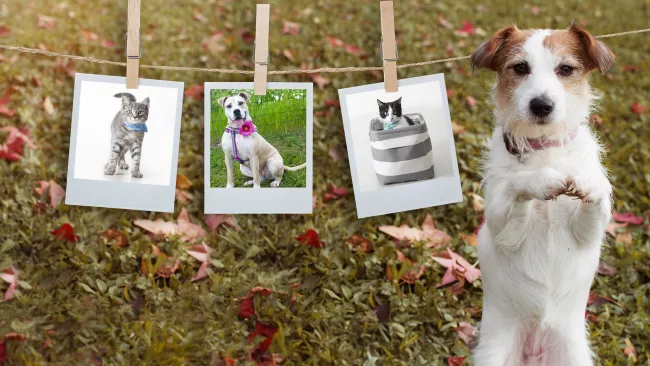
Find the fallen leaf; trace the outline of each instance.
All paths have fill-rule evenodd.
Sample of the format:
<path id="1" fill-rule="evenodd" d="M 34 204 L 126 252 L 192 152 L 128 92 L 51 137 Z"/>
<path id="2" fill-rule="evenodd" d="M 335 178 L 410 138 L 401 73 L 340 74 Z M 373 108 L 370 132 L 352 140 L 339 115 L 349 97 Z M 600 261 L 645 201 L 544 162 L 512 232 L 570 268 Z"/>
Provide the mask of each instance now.
<path id="1" fill-rule="evenodd" d="M 411 266 L 402 276 L 400 285 L 405 283 L 410 284 L 415 284 L 421 277 L 425 273 L 426 267 L 420 264 L 416 261 L 411 260 L 407 258 L 401 251 L 396 251 L 397 261 L 401 263 L 407 263 Z M 392 280 L 392 276 L 391 271 L 387 269 L 387 278 L 390 282 Z"/>
<path id="2" fill-rule="evenodd" d="M 215 32 L 208 38 L 203 40 L 201 44 L 204 50 L 213 54 L 220 53 L 226 49 L 222 43 L 223 37 L 223 32 Z"/>
<path id="3" fill-rule="evenodd" d="M 475 212 L 479 213 L 484 211 L 484 198 L 479 195 L 475 193 L 469 193 L 472 198 L 472 206 Z"/>
<path id="4" fill-rule="evenodd" d="M 16 161 L 20 159 L 24 151 L 25 144 L 34 149 L 36 147 L 29 136 L 27 130 L 23 128 L 19 129 L 12 126 L 0 128 L 0 131 L 9 131 L 9 134 L 7 135 L 5 144 L 0 145 L 0 157 L 1 157 L 9 161 Z"/>
<path id="5" fill-rule="evenodd" d="M 616 236 L 616 244 L 621 244 L 625 246 L 627 249 L 632 243 L 632 233 L 627 231 L 621 233 Z"/>
<path id="6" fill-rule="evenodd" d="M 462 24 L 461 29 L 455 31 L 456 34 L 462 36 L 466 36 L 471 35 L 476 33 L 476 29 L 474 25 L 471 23 L 467 21 L 463 21 Z"/>
<path id="7" fill-rule="evenodd" d="M 285 49 L 282 51 L 282 55 L 286 57 L 289 61 L 295 61 L 295 51 L 289 49 Z"/>
<path id="8" fill-rule="evenodd" d="M 18 272 L 15 268 L 11 267 L 6 269 L 5 269 L 0 272 L 0 278 L 10 285 L 9 286 L 4 295 L 3 302 L 8 301 L 14 298 L 16 293 L 16 288 L 18 280 Z"/>
<path id="9" fill-rule="evenodd" d="M 158 234 L 166 236 L 173 235 L 179 235 L 186 241 L 193 241 L 204 237 L 208 234 L 201 226 L 194 224 L 190 221 L 187 209 L 183 206 L 177 218 L 177 223 L 163 221 L 161 218 L 154 221 L 142 219 L 134 220 L 134 224 L 153 234 Z"/>
<path id="10" fill-rule="evenodd" d="M 624 349 L 624 355 L 628 357 L 628 359 L 632 360 L 633 364 L 637 362 L 637 354 L 634 346 L 631 342 L 629 338 L 626 338 L 625 341 L 626 346 Z"/>
<path id="11" fill-rule="evenodd" d="M 79 236 L 76 236 L 73 227 L 69 223 L 65 223 L 58 228 L 51 231 L 50 232 L 55 238 L 68 241 L 68 242 L 75 243 L 80 240 Z"/>
<path id="12" fill-rule="evenodd" d="M 346 44 L 341 40 L 332 36 L 328 35 L 327 38 L 327 40 L 331 47 L 335 48 L 338 47 L 342 47 Z"/>
<path id="13" fill-rule="evenodd" d="M 193 195 L 188 192 L 179 189 L 175 189 L 175 196 L 176 200 L 183 204 L 187 203 L 193 199 Z"/>
<path id="14" fill-rule="evenodd" d="M 463 321 L 459 323 L 459 327 L 453 328 L 457 333 L 459 337 L 466 345 L 471 346 L 472 342 L 477 334 L 477 331 L 475 327 L 469 323 Z"/>
<path id="15" fill-rule="evenodd" d="M 596 306 L 608 303 L 614 304 L 620 307 L 620 304 L 614 300 L 610 298 L 600 295 L 594 292 L 590 292 L 587 305 L 592 305 Z"/>
<path id="16" fill-rule="evenodd" d="M 610 234 L 611 236 L 615 238 L 617 237 L 617 232 L 615 231 L 619 228 L 623 228 L 627 227 L 628 224 L 626 223 L 613 223 L 613 222 L 607 225 L 606 232 Z"/>
<path id="17" fill-rule="evenodd" d="M 11 34 L 11 29 L 4 25 L 0 25 L 0 37 L 4 37 L 9 35 L 10 32 Z"/>
<path id="18" fill-rule="evenodd" d="M 98 34 L 82 29 L 82 34 L 85 40 L 92 40 L 94 41 L 99 39 L 99 38 Z"/>
<path id="19" fill-rule="evenodd" d="M 433 256 L 434 260 L 442 265 L 447 269 L 440 284 L 436 285 L 437 288 L 459 281 L 459 287 L 462 287 L 465 281 L 472 282 L 480 278 L 480 270 L 473 266 L 461 256 L 453 252 L 449 249 L 447 249 L 447 253 L 441 253 L 440 256 Z"/>
<path id="20" fill-rule="evenodd" d="M 601 126 L 603 124 L 603 120 L 600 115 L 596 114 L 592 114 L 589 119 L 589 121 L 593 124 L 597 126 Z"/>
<path id="21" fill-rule="evenodd" d="M 284 21 L 282 31 L 283 34 L 292 35 L 292 36 L 297 34 L 301 28 L 300 24 L 288 21 Z"/>
<path id="22" fill-rule="evenodd" d="M 646 112 L 648 108 L 640 104 L 641 103 L 637 101 L 631 105 L 630 110 L 634 113 L 638 115 L 640 115 Z"/>
<path id="23" fill-rule="evenodd" d="M 623 70 L 629 72 L 636 72 L 640 69 L 635 65 L 623 64 L 625 65 L 622 65 Z"/>
<path id="24" fill-rule="evenodd" d="M 238 229 L 234 218 L 232 215 L 214 214 L 207 214 L 204 216 L 204 220 L 209 229 L 213 231 L 217 229 L 222 225 L 226 225 L 230 226 L 235 229 Z"/>
<path id="25" fill-rule="evenodd" d="M 368 239 L 359 235 L 354 235 L 347 239 L 346 238 L 346 243 L 350 244 L 350 246 L 354 248 L 358 248 L 362 251 L 366 253 L 372 252 L 373 251 L 373 247 L 372 242 Z"/>
<path id="26" fill-rule="evenodd" d="M 619 223 L 625 223 L 635 225 L 641 225 L 645 221 L 644 217 L 640 216 L 637 216 L 633 214 L 628 212 L 626 213 L 620 213 L 614 212 L 612 215 L 613 220 Z"/>
<path id="27" fill-rule="evenodd" d="M 186 89 L 185 93 L 183 94 L 189 99 L 193 99 L 197 101 L 201 101 L 202 100 L 202 96 L 204 92 L 204 85 L 199 83 L 200 84 L 195 84 Z"/>
<path id="28" fill-rule="evenodd" d="M 257 295 L 269 297 L 273 292 L 273 290 L 269 288 L 259 287 L 253 287 L 245 297 L 239 298 L 234 298 L 233 301 L 241 301 L 239 311 L 239 317 L 243 319 L 249 319 L 253 317 L 256 313 L 254 307 L 254 297 Z"/>
<path id="29" fill-rule="evenodd" d="M 440 16 L 439 14 L 438 19 L 439 24 L 446 28 L 451 29 L 453 29 L 453 24 L 447 20 L 441 15 Z"/>
<path id="30" fill-rule="evenodd" d="M 317 73 L 312 73 L 311 76 L 313 82 L 322 90 L 325 86 L 329 84 L 330 80 L 326 78 Z"/>
<path id="31" fill-rule="evenodd" d="M 114 41 L 106 39 L 102 39 L 104 40 L 101 40 L 100 44 L 102 47 L 110 49 L 114 49 L 116 47 L 116 43 Z"/>
<path id="32" fill-rule="evenodd" d="M 49 201 L 50 207 L 54 208 L 58 206 L 62 201 L 65 196 L 65 191 L 59 184 L 52 180 L 48 181 L 50 182 L 40 181 L 36 183 L 40 186 L 33 189 L 38 194 L 42 196 L 47 190 L 49 194 Z"/>
<path id="33" fill-rule="evenodd" d="M 342 148 L 337 146 L 338 147 L 333 147 L 328 150 L 328 154 L 332 159 L 335 162 L 340 161 L 345 159 L 346 155 L 346 151 Z"/>
<path id="34" fill-rule="evenodd" d="M 172 256 L 166 254 L 161 251 L 160 248 L 153 244 L 152 245 L 152 254 L 157 257 L 158 257 L 157 261 L 164 261 L 158 268 L 156 272 L 157 277 L 169 278 L 177 271 L 179 267 L 179 263 L 178 259 L 174 260 L 171 264 Z M 147 274 L 146 267 L 144 264 L 144 260 L 143 258 L 142 267 L 142 272 Z"/>
<path id="35" fill-rule="evenodd" d="M 541 11 L 537 6 L 532 6 L 531 9 L 531 13 L 534 15 L 538 15 L 542 12 Z"/>
<path id="36" fill-rule="evenodd" d="M 249 353 L 249 360 L 253 361 L 260 366 L 274 366 L 281 362 L 285 358 L 281 355 L 276 354 L 270 355 L 267 353 L 269 349 L 274 337 L 278 330 L 278 328 L 258 322 L 256 324 L 256 328 L 254 332 L 250 333 L 247 339 L 251 340 L 258 336 L 266 337 L 263 341 L 256 345 Z"/>
<path id="37" fill-rule="evenodd" d="M 456 123 L 456 121 L 452 120 L 452 131 L 454 135 L 459 135 L 465 132 L 465 127 Z"/>
<path id="38" fill-rule="evenodd" d="M 49 96 L 44 98 L 43 107 L 44 111 L 50 115 L 54 115 L 55 113 L 55 109 L 53 104 Z"/>
<path id="39" fill-rule="evenodd" d="M 476 105 L 477 102 L 476 101 L 472 96 L 467 96 L 466 99 L 468 106 L 472 107 L 472 106 Z"/>
<path id="40" fill-rule="evenodd" d="M 356 45 L 346 44 L 345 47 L 346 52 L 353 55 L 359 55 L 362 53 L 362 49 Z"/>
<path id="41" fill-rule="evenodd" d="M 38 17 L 38 27 L 41 28 L 45 29 L 49 29 L 53 28 L 56 22 L 56 19 L 52 17 L 39 14 Z"/>
<path id="42" fill-rule="evenodd" d="M 177 175 L 176 184 L 176 188 L 181 189 L 187 189 L 191 187 L 192 183 L 185 175 L 178 173 Z"/>
<path id="43" fill-rule="evenodd" d="M 320 241 L 318 233 L 314 230 L 312 229 L 308 229 L 305 234 L 302 235 L 295 238 L 298 241 L 304 245 L 314 248 L 322 248 L 325 244 L 321 241 Z"/>
<path id="44" fill-rule="evenodd" d="M 25 341 L 26 337 L 23 335 L 18 333 L 12 332 L 8 333 L 5 333 L 0 340 L 0 364 L 2 364 L 6 361 L 8 361 L 8 357 L 6 353 L 6 342 L 9 340 L 14 340 L 20 342 Z"/>
<path id="45" fill-rule="evenodd" d="M 192 250 L 186 250 L 188 254 L 201 262 L 201 265 L 198 271 L 196 276 L 191 279 L 191 282 L 193 282 L 201 279 L 207 277 L 207 269 L 209 266 L 212 249 L 204 243 L 200 244 L 202 245 L 197 245 L 190 248 Z"/>
<path id="46" fill-rule="evenodd" d="M 244 42 L 250 44 L 254 43 L 255 39 L 255 35 L 251 32 L 247 30 L 245 30 L 241 32 L 241 37 Z"/>
<path id="47" fill-rule="evenodd" d="M 8 108 L 7 105 L 12 95 L 17 91 L 17 87 L 9 87 L 5 92 L 2 98 L 0 98 L 0 114 L 10 117 L 14 116 L 16 112 L 15 111 Z"/>
<path id="48" fill-rule="evenodd" d="M 109 229 L 105 231 L 100 235 L 104 238 L 109 242 L 113 242 L 115 246 L 122 248 L 127 246 L 128 244 L 128 239 L 126 235 L 120 231 L 113 229 Z"/>
<path id="49" fill-rule="evenodd" d="M 204 23 L 206 23 L 208 22 L 208 18 L 206 16 L 199 12 L 194 12 L 193 16 L 194 20 Z"/>
<path id="50" fill-rule="evenodd" d="M 601 259 L 599 262 L 598 273 L 600 274 L 609 276 L 617 273 L 617 269 L 614 267 L 610 265 L 603 260 Z"/>
<path id="51" fill-rule="evenodd" d="M 331 201 L 333 200 L 347 196 L 349 194 L 349 190 L 347 188 L 335 186 L 333 183 L 328 183 L 328 192 L 324 193 L 322 201 L 325 202 Z"/>
<path id="52" fill-rule="evenodd" d="M 460 238 L 468 245 L 476 247 L 477 245 L 477 236 L 474 234 L 461 234 L 463 233 L 459 234 Z"/>
<path id="53" fill-rule="evenodd" d="M 206 237 L 207 233 L 201 226 L 192 223 L 189 218 L 189 214 L 186 208 L 184 206 L 180 212 L 177 218 L 178 228 L 178 232 L 184 236 L 185 240 L 192 241 L 196 239 Z"/>
<path id="54" fill-rule="evenodd" d="M 422 229 L 413 228 L 409 227 L 405 224 L 399 227 L 389 225 L 383 226 L 379 226 L 378 229 L 396 239 L 410 242 L 417 241 L 425 242 L 431 249 L 448 243 L 451 241 L 451 237 L 444 232 L 436 228 L 431 214 L 427 214 L 422 225 Z"/>
<path id="55" fill-rule="evenodd" d="M 446 360 L 448 361 L 448 366 L 461 366 L 463 363 L 465 359 L 465 357 L 457 356 L 452 356 L 454 357 L 450 357 Z"/>

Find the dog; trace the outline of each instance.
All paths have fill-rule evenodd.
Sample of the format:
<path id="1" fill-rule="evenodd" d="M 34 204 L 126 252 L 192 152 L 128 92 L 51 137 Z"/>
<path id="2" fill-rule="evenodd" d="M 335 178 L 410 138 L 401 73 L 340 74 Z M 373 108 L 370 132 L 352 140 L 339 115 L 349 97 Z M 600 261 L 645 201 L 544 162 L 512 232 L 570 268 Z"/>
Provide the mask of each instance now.
<path id="1" fill-rule="evenodd" d="M 272 180 L 271 187 L 279 187 L 285 170 L 294 171 L 305 168 L 307 163 L 294 167 L 284 166 L 283 159 L 277 149 L 270 144 L 258 133 L 253 129 L 253 133 L 248 136 L 242 136 L 239 130 L 246 121 L 252 125 L 252 119 L 249 112 L 248 105 L 250 98 L 249 94 L 242 92 L 236 95 L 223 97 L 218 100 L 218 104 L 223 108 L 228 119 L 228 128 L 222 136 L 221 147 L 225 154 L 225 163 L 227 171 L 227 188 L 234 188 L 233 164 L 236 158 L 240 164 L 240 170 L 245 176 L 253 178 L 243 184 L 250 185 L 258 189 L 263 180 Z"/>
<path id="2" fill-rule="evenodd" d="M 477 48 L 471 57 L 473 68 L 485 68 L 498 72 L 492 94 L 496 124 L 482 162 L 483 188 L 485 195 L 485 221 L 478 234 L 478 251 L 483 279 L 484 300 L 477 347 L 472 351 L 476 366 L 545 365 L 593 365 L 593 355 L 586 335 L 585 312 L 591 285 L 598 267 L 601 247 L 606 227 L 610 220 L 612 188 L 601 162 L 602 148 L 587 124 L 595 99 L 588 82 L 588 75 L 596 69 L 604 74 L 613 66 L 614 55 L 609 48 L 580 26 L 574 24 L 564 30 L 521 30 L 514 26 L 505 27 Z"/>

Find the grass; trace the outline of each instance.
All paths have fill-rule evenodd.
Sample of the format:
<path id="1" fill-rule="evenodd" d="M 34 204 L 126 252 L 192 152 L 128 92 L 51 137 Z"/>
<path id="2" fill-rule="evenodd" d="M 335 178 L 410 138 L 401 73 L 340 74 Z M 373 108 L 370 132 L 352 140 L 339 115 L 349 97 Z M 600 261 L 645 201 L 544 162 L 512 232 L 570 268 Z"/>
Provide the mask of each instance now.
<path id="1" fill-rule="evenodd" d="M 445 270 L 431 259 L 421 242 L 406 247 L 377 230 L 379 224 L 419 226 L 427 213 L 433 214 L 437 226 L 454 238 L 448 246 L 474 264 L 477 250 L 459 237 L 474 231 L 482 214 L 473 209 L 472 194 L 480 194 L 478 168 L 480 152 L 491 129 L 491 111 L 486 95 L 495 75 L 481 69 L 472 73 L 468 60 L 398 70 L 400 79 L 444 72 L 447 88 L 456 92 L 449 98 L 452 119 L 467 129 L 455 139 L 464 196 L 463 203 L 357 220 L 353 196 L 321 204 L 329 183 L 352 189 L 348 159 L 333 160 L 346 147 L 340 112 L 336 107 L 337 89 L 382 81 L 382 72 L 348 72 L 315 76 L 316 81 L 329 83 L 314 93 L 314 193 L 319 198 L 313 215 L 236 215 L 239 230 L 224 226 L 204 239 L 217 263 L 210 265 L 209 278 L 192 283 L 200 264 L 185 252 L 192 245 L 178 237 L 153 238 L 133 223 L 137 219 L 177 220 L 180 211 L 186 208 L 192 222 L 203 226 L 203 99 L 184 99 L 178 170 L 192 181 L 190 203 L 177 202 L 174 214 L 167 214 L 62 205 L 42 210 L 33 189 L 35 181 L 54 180 L 66 187 L 73 86 L 69 71 L 125 76 L 125 68 L 81 62 L 67 63 L 48 57 L 0 51 L 0 94 L 10 86 L 18 88 L 6 106 L 17 113 L 11 117 L 0 115 L 0 126 L 25 126 L 39 147 L 28 151 L 20 162 L 0 161 L 0 270 L 14 265 L 20 272 L 19 297 L 0 304 L 0 336 L 13 331 L 25 335 L 25 341 L 7 341 L 8 365 L 224 365 L 219 361 L 230 356 L 240 365 L 250 365 L 248 354 L 262 336 L 251 342 L 246 339 L 255 329 L 255 321 L 238 318 L 240 299 L 257 285 L 274 289 L 273 295 L 255 297 L 254 307 L 261 322 L 279 328 L 269 352 L 284 355 L 283 365 L 360 365 L 376 356 L 378 366 L 447 365 L 448 356 L 468 356 L 471 350 L 460 341 L 454 329 L 462 320 L 478 326 L 483 299 L 480 281 L 459 295 L 437 286 Z M 647 0 L 570 0 L 558 2 L 503 0 L 479 3 L 444 0 L 395 1 L 397 37 L 401 64 L 470 54 L 489 34 L 514 21 L 522 28 L 564 28 L 577 19 L 596 35 L 647 27 L 650 10 Z M 615 210 L 650 215 L 650 113 L 636 114 L 629 110 L 633 102 L 650 105 L 650 73 L 648 33 L 604 39 L 618 57 L 610 76 L 594 75 L 591 83 L 604 94 L 598 112 L 604 124 L 594 128 L 608 149 L 605 159 L 615 190 Z M 256 2 L 196 1 L 169 5 L 169 0 L 142 1 L 143 64 L 251 69 Z M 277 0 L 273 2 L 270 33 L 271 70 L 379 65 L 380 11 L 378 4 L 346 1 Z M 618 270 L 611 276 L 597 275 L 592 290 L 617 302 L 590 306 L 589 337 L 601 365 L 632 365 L 624 352 L 627 339 L 636 350 L 639 366 L 650 363 L 650 239 L 646 224 L 622 227 L 618 242 L 610 238 L 603 247 L 603 260 Z M 0 23 L 12 31 L 0 31 L 0 43 L 42 48 L 124 62 L 127 1 L 100 0 L 94 1 L 4 0 L 0 6 Z M 186 88 L 207 81 L 251 81 L 253 76 L 140 69 L 142 78 L 185 81 Z M 425 265 L 421 278 L 409 287 L 386 280 L 386 271 L 404 268 L 395 261 L 397 250 Z M 156 265 L 163 260 L 152 255 L 152 243 L 178 261 L 178 270 L 166 281 L 141 272 L 142 261 Z M 74 244 L 55 239 L 48 231 L 69 222 L 81 240 Z M 317 230 L 324 248 L 307 248 L 294 239 L 309 229 Z M 120 230 L 129 240 L 127 247 L 117 247 L 100 236 L 107 229 Z M 352 248 L 346 241 L 355 234 L 371 241 L 374 249 L 367 253 Z M 311 75 L 269 75 L 270 81 L 312 81 Z M 465 20 L 474 23 L 478 33 L 464 37 L 455 33 Z M 284 20 L 300 24 L 296 35 L 283 34 Z M 39 28 L 39 14 L 55 18 L 52 28 Z M 41 107 L 48 96 L 56 110 L 49 114 Z M 114 41 L 116 48 L 102 47 L 101 39 Z M 0 280 L 0 295 L 7 291 L 7 284 Z M 467 96 L 475 97 L 477 104 L 469 107 Z"/>
<path id="2" fill-rule="evenodd" d="M 251 98 L 248 104 L 249 111 L 259 133 L 272 145 L 277 149 L 283 158 L 285 166 L 295 166 L 306 163 L 306 89 L 268 89 L 267 94 L 263 96 L 254 95 L 253 90 L 222 90 L 216 89 L 211 91 L 211 104 L 210 133 L 212 143 L 210 153 L 210 187 L 215 188 L 225 187 L 227 182 L 227 174 L 224 159 L 224 153 L 219 144 L 228 122 L 228 118 L 217 101 L 224 96 L 233 96 L 245 91 Z M 306 187 L 306 168 L 294 172 L 286 171 L 280 187 Z M 239 169 L 239 163 L 235 161 L 234 175 L 235 181 L 235 187 L 244 187 L 243 183 L 251 179 L 243 175 Z M 267 180 L 262 183 L 262 187 L 269 187 L 271 182 Z"/>

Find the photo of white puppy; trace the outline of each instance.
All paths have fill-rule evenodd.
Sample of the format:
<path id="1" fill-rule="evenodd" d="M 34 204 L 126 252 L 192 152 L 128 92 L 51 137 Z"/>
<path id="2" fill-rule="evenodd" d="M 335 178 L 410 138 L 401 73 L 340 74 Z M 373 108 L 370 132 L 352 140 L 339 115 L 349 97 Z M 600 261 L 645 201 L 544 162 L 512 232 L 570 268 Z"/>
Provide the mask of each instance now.
<path id="1" fill-rule="evenodd" d="M 251 96 L 243 91 L 235 95 L 218 98 L 218 103 L 223 109 L 228 119 L 228 124 L 221 139 L 221 146 L 225 154 L 225 162 L 227 173 L 227 188 L 234 188 L 233 168 L 235 159 L 239 164 L 241 173 L 252 179 L 243 184 L 259 188 L 262 180 L 271 180 L 270 187 L 279 187 L 285 171 L 294 171 L 306 168 L 306 163 L 293 167 L 284 165 L 282 157 L 276 148 L 264 139 L 258 132 L 255 127 L 249 112 L 248 105 Z"/>
<path id="2" fill-rule="evenodd" d="M 593 365 L 592 354 L 586 334 L 585 314 L 590 288 L 598 267 L 600 252 L 606 226 L 610 220 L 612 187 L 601 161 L 602 148 L 587 123 L 595 98 L 587 80 L 593 69 L 605 73 L 613 66 L 614 56 L 607 46 L 576 24 L 565 30 L 521 30 L 514 26 L 503 28 L 476 50 L 472 57 L 474 67 L 497 71 L 497 79 L 492 94 L 494 105 L 495 126 L 483 163 L 483 185 L 485 192 L 485 222 L 478 235 L 479 256 L 483 280 L 484 304 L 478 345 L 474 352 L 474 364 L 479 365 Z"/>

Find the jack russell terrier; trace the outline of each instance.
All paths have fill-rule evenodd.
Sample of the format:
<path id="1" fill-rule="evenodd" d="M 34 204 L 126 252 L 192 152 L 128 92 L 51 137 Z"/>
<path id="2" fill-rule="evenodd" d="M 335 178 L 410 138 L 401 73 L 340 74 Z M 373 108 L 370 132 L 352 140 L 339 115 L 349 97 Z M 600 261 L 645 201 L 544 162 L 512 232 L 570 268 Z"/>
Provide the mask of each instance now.
<path id="1" fill-rule="evenodd" d="M 478 249 L 483 279 L 484 300 L 479 342 L 473 354 L 476 366 L 532 365 L 577 366 L 593 365 L 592 354 L 586 333 L 585 314 L 590 288 L 598 267 L 601 247 L 606 227 L 610 220 L 612 187 L 601 161 L 602 148 L 587 123 L 595 99 L 588 82 L 590 71 L 597 70 L 604 74 L 613 66 L 614 56 L 610 49 L 577 24 L 565 30 L 521 30 L 514 26 L 504 27 L 472 54 L 472 66 L 497 71 L 497 79 L 492 94 L 496 124 L 482 165 L 483 183 L 485 194 L 485 222 L 478 235 Z"/>
<path id="2" fill-rule="evenodd" d="M 227 171 L 227 188 L 234 188 L 233 161 L 237 160 L 240 164 L 240 170 L 245 176 L 253 178 L 244 184 L 259 188 L 262 181 L 266 179 L 271 180 L 270 187 L 279 187 L 285 170 L 293 171 L 305 168 L 307 163 L 294 167 L 285 166 L 282 158 L 278 151 L 257 132 L 250 116 L 247 103 L 251 99 L 248 94 L 243 92 L 233 96 L 221 97 L 217 103 L 223 107 L 229 122 L 221 141 L 221 146 L 225 154 L 225 163 Z"/>

